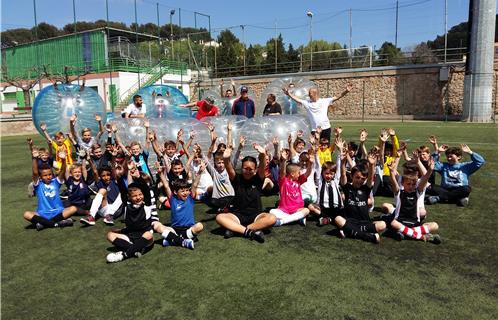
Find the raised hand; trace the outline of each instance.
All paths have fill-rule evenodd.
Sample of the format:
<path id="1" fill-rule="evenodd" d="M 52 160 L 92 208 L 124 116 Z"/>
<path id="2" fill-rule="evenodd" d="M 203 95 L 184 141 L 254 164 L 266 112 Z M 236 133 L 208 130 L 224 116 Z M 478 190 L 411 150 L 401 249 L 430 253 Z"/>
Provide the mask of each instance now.
<path id="1" fill-rule="evenodd" d="M 257 151 L 258 151 L 259 154 L 265 154 L 266 152 L 264 148 L 260 145 L 256 143 L 253 143 L 253 148 Z"/>
<path id="2" fill-rule="evenodd" d="M 322 128 L 319 126 L 318 126 L 315 131 L 316 131 L 317 134 L 320 135 L 322 131 Z"/>
<path id="3" fill-rule="evenodd" d="M 282 149 L 280 153 L 280 157 L 282 161 L 288 161 L 289 157 L 289 153 L 288 150 L 284 149 Z"/>
<path id="4" fill-rule="evenodd" d="M 429 159 L 427 163 L 427 169 L 430 169 L 428 170 L 433 171 L 435 166 L 435 165 L 434 161 L 432 157 L 429 157 Z"/>
<path id="5" fill-rule="evenodd" d="M 460 146 L 463 152 L 471 154 L 470 153 L 472 152 L 470 148 L 469 148 L 467 144 L 460 144 Z"/>
<path id="6" fill-rule="evenodd" d="M 223 154 L 223 156 L 225 159 L 229 159 L 231 157 L 233 149 L 232 145 L 227 145 L 227 146 Z"/>
<path id="7" fill-rule="evenodd" d="M 111 127 L 113 132 L 116 133 L 118 129 L 117 130 L 117 125 L 113 124 L 112 125 Z"/>
<path id="8" fill-rule="evenodd" d="M 292 136 L 289 132 L 288 139 L 287 139 L 289 146 L 292 142 Z"/>
<path id="9" fill-rule="evenodd" d="M 183 128 L 179 130 L 177 134 L 177 138 L 179 141 L 182 137 L 184 132 Z"/>
<path id="10" fill-rule="evenodd" d="M 98 122 L 102 121 L 102 118 L 99 114 L 95 114 L 95 120 Z"/>
<path id="11" fill-rule="evenodd" d="M 199 167 L 198 173 L 196 174 L 200 174 L 199 175 L 203 173 L 206 169 L 206 164 L 204 160 L 201 160 Z"/>
<path id="12" fill-rule="evenodd" d="M 193 131 L 190 131 L 189 136 L 189 138 L 193 140 L 194 139 L 196 135 L 196 131 L 195 130 L 191 130 Z"/>
<path id="13" fill-rule="evenodd" d="M 350 82 L 348 82 L 346 86 L 346 91 L 348 92 L 352 91 L 353 87 L 352 83 Z"/>
<path id="14" fill-rule="evenodd" d="M 393 128 L 389 128 L 388 131 L 389 135 L 391 136 L 395 136 L 396 134 L 395 130 Z"/>
<path id="15" fill-rule="evenodd" d="M 112 127 L 110 123 L 108 123 L 105 125 L 105 129 L 108 133 L 108 134 L 112 132 Z"/>
<path id="16" fill-rule="evenodd" d="M 379 137 L 381 141 L 385 142 L 387 141 L 389 136 L 388 131 L 384 128 L 382 129 L 381 129 Z"/>
<path id="17" fill-rule="evenodd" d="M 372 152 L 370 152 L 367 157 L 368 163 L 371 165 L 375 165 L 377 161 L 377 154 Z"/>
<path id="18" fill-rule="evenodd" d="M 366 141 L 368 136 L 368 132 L 367 129 L 364 128 L 360 130 L 360 142 L 364 142 Z"/>
<path id="19" fill-rule="evenodd" d="M 242 147 L 244 147 L 246 142 L 246 137 L 244 136 L 240 136 L 239 141 L 239 145 Z"/>
<path id="20" fill-rule="evenodd" d="M 393 172 L 396 171 L 396 162 L 394 161 L 390 161 L 387 165 L 391 172 L 392 170 Z"/>
<path id="21" fill-rule="evenodd" d="M 402 151 L 406 150 L 407 146 L 407 143 L 404 141 L 400 141 L 399 143 L 399 147 L 398 151 Z"/>
<path id="22" fill-rule="evenodd" d="M 26 140 L 28 145 L 31 146 L 33 146 L 33 142 L 32 138 L 27 138 Z"/>
<path id="23" fill-rule="evenodd" d="M 66 159 L 66 157 L 67 155 L 65 150 L 60 150 L 58 153 L 58 157 L 62 160 Z"/>
<path id="24" fill-rule="evenodd" d="M 214 132 L 215 128 L 216 127 L 212 124 L 210 122 L 207 126 L 207 127 L 210 132 Z"/>
<path id="25" fill-rule="evenodd" d="M 36 148 L 35 147 L 32 151 L 32 157 L 34 158 L 38 158 L 40 154 L 39 155 L 39 150 Z"/>
<path id="26" fill-rule="evenodd" d="M 227 129 L 229 131 L 231 131 L 233 129 L 233 125 L 232 122 L 228 122 Z"/>
<path id="27" fill-rule="evenodd" d="M 334 129 L 334 134 L 336 137 L 341 135 L 339 134 L 341 134 L 343 130 L 342 131 L 342 127 L 337 127 L 335 128 Z"/>
<path id="28" fill-rule="evenodd" d="M 285 87 L 282 88 L 282 89 L 284 93 L 284 94 L 288 96 L 289 94 L 289 89 Z"/>
<path id="29" fill-rule="evenodd" d="M 278 146 L 279 144 L 279 142 L 278 137 L 274 136 L 276 137 L 273 137 L 272 142 L 273 146 Z"/>
<path id="30" fill-rule="evenodd" d="M 148 119 L 145 118 L 143 122 L 143 124 L 145 128 L 149 128 L 150 127 L 150 123 Z"/>
<path id="31" fill-rule="evenodd" d="M 449 146 L 446 144 L 444 144 L 440 146 L 438 150 L 440 152 L 446 152 L 444 151 L 448 150 Z"/>
<path id="32" fill-rule="evenodd" d="M 86 150 L 84 149 L 80 149 L 78 152 L 79 159 L 80 158 L 86 158 L 87 154 Z"/>
<path id="33" fill-rule="evenodd" d="M 297 133 L 297 137 L 301 138 L 305 135 L 304 134 L 303 130 L 298 130 Z"/>
<path id="34" fill-rule="evenodd" d="M 154 131 L 153 131 L 149 133 L 149 141 L 153 142 L 156 138 L 155 133 Z"/>
<path id="35" fill-rule="evenodd" d="M 433 135 L 431 135 L 428 140 L 429 140 L 430 143 L 434 145 L 437 144 L 437 137 Z"/>
<path id="36" fill-rule="evenodd" d="M 339 138 L 336 138 L 334 142 L 335 142 L 335 144 L 338 149 L 339 150 L 343 150 L 345 146 L 345 141 L 342 139 L 338 137 Z"/>
<path id="37" fill-rule="evenodd" d="M 77 119 L 77 115 L 76 114 L 72 114 L 70 118 L 70 122 L 74 124 L 75 123 Z"/>
<path id="38" fill-rule="evenodd" d="M 47 129 L 47 127 L 46 123 L 42 122 L 41 124 L 40 122 L 40 128 L 42 131 L 46 131 Z"/>

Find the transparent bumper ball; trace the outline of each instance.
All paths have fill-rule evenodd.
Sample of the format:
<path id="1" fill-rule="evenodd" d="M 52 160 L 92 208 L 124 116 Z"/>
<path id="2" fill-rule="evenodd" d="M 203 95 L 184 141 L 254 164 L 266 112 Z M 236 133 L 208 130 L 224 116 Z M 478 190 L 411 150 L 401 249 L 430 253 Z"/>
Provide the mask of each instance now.
<path id="1" fill-rule="evenodd" d="M 163 118 L 178 119 L 191 117 L 191 109 L 179 107 L 179 105 L 188 103 L 187 97 L 178 89 L 174 87 L 166 85 L 151 85 L 142 88 L 136 93 L 142 97 L 143 102 L 146 106 L 146 116 L 151 119 L 156 118 Z M 133 103 L 133 98 L 130 98 L 129 104 Z"/>
<path id="2" fill-rule="evenodd" d="M 267 103 L 266 99 L 270 93 L 275 95 L 277 104 L 278 102 L 282 108 L 282 113 L 291 115 L 294 114 L 306 114 L 305 110 L 299 104 L 283 93 L 282 88 L 289 88 L 289 92 L 301 99 L 305 100 L 309 99 L 308 91 L 312 88 L 317 88 L 315 83 L 302 77 L 283 77 L 270 82 L 263 92 L 260 99 L 262 110 Z"/>
<path id="3" fill-rule="evenodd" d="M 36 97 L 33 105 L 32 114 L 33 123 L 41 135 L 40 123 L 46 123 L 48 133 L 52 138 L 56 132 L 61 131 L 64 133 L 69 133 L 69 120 L 73 113 L 77 115 L 76 129 L 79 133 L 83 128 L 90 128 L 94 137 L 98 131 L 98 124 L 95 118 L 96 114 L 100 115 L 104 124 L 106 121 L 106 112 L 104 102 L 96 91 L 87 87 L 81 87 L 75 84 L 65 85 L 67 84 L 60 84 L 56 86 L 51 85 L 42 89 Z"/>

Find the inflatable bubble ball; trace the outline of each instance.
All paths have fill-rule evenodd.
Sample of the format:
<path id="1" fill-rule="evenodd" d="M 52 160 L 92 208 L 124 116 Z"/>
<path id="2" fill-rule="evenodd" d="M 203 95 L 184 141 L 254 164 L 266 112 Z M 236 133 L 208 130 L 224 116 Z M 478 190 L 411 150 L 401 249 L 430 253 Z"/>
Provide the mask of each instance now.
<path id="1" fill-rule="evenodd" d="M 150 119 L 157 118 L 161 118 L 178 119 L 191 117 L 191 109 L 179 107 L 179 105 L 188 103 L 187 97 L 178 89 L 174 87 L 166 85 L 150 85 L 140 89 L 136 94 L 141 96 L 144 104 L 146 105 L 146 117 Z M 128 103 L 133 103 L 133 96 Z"/>
<path id="2" fill-rule="evenodd" d="M 48 134 L 52 137 L 59 131 L 65 133 L 69 133 L 69 119 L 73 114 L 77 114 L 76 131 L 80 133 L 83 128 L 90 128 L 94 137 L 98 131 L 98 124 L 95 118 L 96 113 L 102 118 L 102 122 L 106 123 L 106 112 L 104 103 L 98 93 L 93 89 L 75 84 L 59 84 L 55 86 L 51 85 L 43 88 L 36 97 L 33 105 L 32 114 L 32 121 L 41 135 L 40 123 L 46 123 Z"/>
<path id="3" fill-rule="evenodd" d="M 315 83 L 302 77 L 283 77 L 270 82 L 263 92 L 260 99 L 260 110 L 264 110 L 264 107 L 267 103 L 267 98 L 270 93 L 275 95 L 277 104 L 278 102 L 282 108 L 282 114 L 306 114 L 306 111 L 299 104 L 283 93 L 282 88 L 289 88 L 290 92 L 299 98 L 305 100 L 309 99 L 308 93 L 309 89 L 317 87 Z"/>

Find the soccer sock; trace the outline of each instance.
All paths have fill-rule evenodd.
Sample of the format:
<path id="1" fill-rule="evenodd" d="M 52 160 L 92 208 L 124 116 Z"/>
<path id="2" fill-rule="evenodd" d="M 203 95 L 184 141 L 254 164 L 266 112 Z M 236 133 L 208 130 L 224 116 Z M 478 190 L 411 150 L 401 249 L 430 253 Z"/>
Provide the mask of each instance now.
<path id="1" fill-rule="evenodd" d="M 125 255 L 127 257 L 132 257 L 134 256 L 136 252 L 140 252 L 149 245 L 149 240 L 146 239 L 142 237 L 141 237 L 138 239 L 126 250 Z"/>
<path id="2" fill-rule="evenodd" d="M 244 237 L 247 238 L 251 238 L 254 232 L 254 231 L 248 228 L 246 228 L 244 232 Z"/>
<path id="3" fill-rule="evenodd" d="M 179 236 L 173 232 L 166 230 L 162 233 L 163 238 L 168 241 L 171 245 L 176 246 L 181 246 L 183 241 L 182 237 Z"/>
<path id="4" fill-rule="evenodd" d="M 90 210 L 90 215 L 95 218 L 96 215 L 101 205 L 103 200 L 103 196 L 101 193 L 97 193 L 93 201 L 92 202 Z"/>
<path id="5" fill-rule="evenodd" d="M 34 224 L 39 223 L 45 227 L 47 227 L 51 228 L 55 227 L 55 222 L 52 221 L 44 218 L 40 216 L 36 215 L 34 215 L 31 220 L 32 223 Z"/>
<path id="6" fill-rule="evenodd" d="M 186 234 L 189 239 L 193 239 L 197 234 L 194 233 L 192 229 L 193 228 L 190 228 L 186 230 Z"/>
<path id="7" fill-rule="evenodd" d="M 370 233 L 362 231 L 356 226 L 352 224 L 346 220 L 346 224 L 345 224 L 342 229 L 346 232 L 345 233 L 353 238 L 357 238 L 366 241 L 371 242 L 375 242 L 377 241 L 375 235 L 372 233 Z"/>
<path id="8" fill-rule="evenodd" d="M 124 239 L 118 238 L 117 238 L 111 243 L 115 246 L 121 250 L 126 251 L 133 245 L 128 241 Z"/>
<path id="9" fill-rule="evenodd" d="M 429 230 L 427 226 L 424 225 L 422 226 L 411 228 L 405 226 L 399 231 L 403 234 L 412 238 L 417 239 L 419 240 L 423 238 L 424 234 L 430 233 L 429 232 Z"/>

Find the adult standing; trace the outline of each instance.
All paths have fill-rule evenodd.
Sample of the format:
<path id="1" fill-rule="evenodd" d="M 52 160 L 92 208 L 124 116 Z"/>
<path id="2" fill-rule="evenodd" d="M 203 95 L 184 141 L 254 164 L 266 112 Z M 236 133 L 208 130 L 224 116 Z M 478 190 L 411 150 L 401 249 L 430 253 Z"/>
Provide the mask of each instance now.
<path id="1" fill-rule="evenodd" d="M 246 86 L 242 86 L 240 90 L 240 97 L 236 100 L 234 102 L 232 108 L 232 115 L 242 115 L 247 117 L 248 118 L 253 118 L 255 115 L 255 104 L 253 100 L 248 97 L 248 89 Z"/>
<path id="2" fill-rule="evenodd" d="M 263 116 L 274 115 L 281 115 L 282 113 L 282 109 L 279 103 L 276 102 L 276 97 L 274 94 L 270 93 L 267 97 L 267 103 L 264 108 L 263 115 Z"/>
<path id="3" fill-rule="evenodd" d="M 218 107 L 214 105 L 214 99 L 210 95 L 202 100 L 196 102 L 192 102 L 187 104 L 181 104 L 178 106 L 183 107 L 192 107 L 197 106 L 198 110 L 196 115 L 196 119 L 199 120 L 205 117 L 210 116 L 216 116 L 218 115 L 219 111 Z"/>
<path id="4" fill-rule="evenodd" d="M 139 95 L 134 95 L 133 98 L 133 103 L 128 105 L 121 113 L 123 118 L 145 118 L 146 112 L 146 106 L 143 102 L 142 97 Z"/>
<path id="5" fill-rule="evenodd" d="M 284 93 L 293 100 L 301 104 L 307 111 L 310 122 L 311 122 L 312 132 L 316 130 L 319 126 L 322 130 L 320 137 L 326 137 L 330 142 L 331 132 L 331 128 L 330 121 L 328 117 L 328 110 L 329 106 L 349 93 L 352 89 L 352 85 L 348 83 L 345 90 L 338 96 L 334 96 L 330 98 L 319 98 L 319 92 L 317 88 L 313 88 L 309 89 L 309 100 L 304 100 L 299 98 L 290 92 L 288 88 L 283 88 Z"/>

